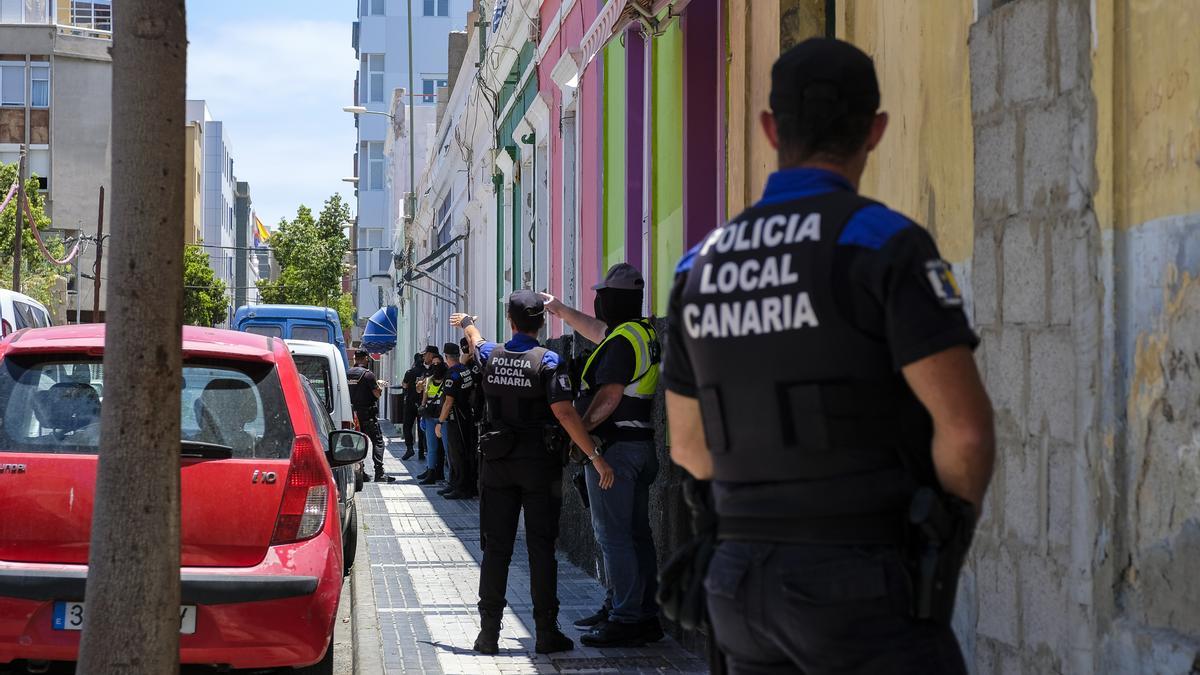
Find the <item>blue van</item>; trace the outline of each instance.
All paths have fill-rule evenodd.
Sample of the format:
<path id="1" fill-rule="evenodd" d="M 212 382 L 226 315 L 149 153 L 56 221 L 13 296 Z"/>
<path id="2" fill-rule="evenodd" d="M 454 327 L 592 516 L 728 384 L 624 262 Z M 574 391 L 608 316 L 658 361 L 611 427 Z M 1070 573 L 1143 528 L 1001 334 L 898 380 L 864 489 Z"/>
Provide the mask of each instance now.
<path id="1" fill-rule="evenodd" d="M 331 308 L 297 305 L 254 305 L 237 308 L 232 324 L 234 330 L 278 338 L 318 341 L 337 345 L 347 367 L 349 363 L 345 340 L 338 313 Z"/>

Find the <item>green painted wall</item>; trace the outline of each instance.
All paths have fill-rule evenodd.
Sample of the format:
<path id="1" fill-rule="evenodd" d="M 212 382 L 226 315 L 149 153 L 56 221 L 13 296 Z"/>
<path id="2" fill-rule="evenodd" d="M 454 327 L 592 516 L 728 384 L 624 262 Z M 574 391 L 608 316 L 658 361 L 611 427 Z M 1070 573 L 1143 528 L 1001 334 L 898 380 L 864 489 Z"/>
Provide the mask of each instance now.
<path id="1" fill-rule="evenodd" d="M 659 316 L 665 315 L 676 266 L 683 253 L 684 232 L 683 213 L 683 35 L 678 21 L 674 21 L 664 34 L 653 40 L 652 85 L 652 179 L 653 297 L 652 310 Z"/>
<path id="2" fill-rule="evenodd" d="M 619 40 L 614 40 L 604 49 L 603 154 L 603 271 L 625 260 L 625 223 L 626 177 L 625 163 L 626 87 L 626 52 Z"/>

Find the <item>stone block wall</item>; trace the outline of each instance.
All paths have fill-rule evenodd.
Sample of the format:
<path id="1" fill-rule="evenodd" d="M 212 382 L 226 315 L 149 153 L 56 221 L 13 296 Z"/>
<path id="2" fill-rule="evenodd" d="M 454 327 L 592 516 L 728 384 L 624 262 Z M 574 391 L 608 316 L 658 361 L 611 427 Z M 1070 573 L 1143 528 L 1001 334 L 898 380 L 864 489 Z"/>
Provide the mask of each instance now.
<path id="1" fill-rule="evenodd" d="M 1101 324 L 1104 290 L 1099 274 L 1103 238 L 1089 198 L 1097 186 L 1094 166 L 1095 112 L 1088 71 L 1091 32 L 1088 0 L 1017 0 L 995 6 L 972 26 L 970 42 L 975 159 L 975 241 L 971 281 L 975 324 L 983 340 L 978 359 L 995 406 L 998 449 L 996 472 L 962 586 L 956 626 L 975 672 L 1092 672 L 1095 625 L 1093 551 L 1097 517 L 1095 500 L 1102 452 L 1098 422 L 1105 394 Z"/>

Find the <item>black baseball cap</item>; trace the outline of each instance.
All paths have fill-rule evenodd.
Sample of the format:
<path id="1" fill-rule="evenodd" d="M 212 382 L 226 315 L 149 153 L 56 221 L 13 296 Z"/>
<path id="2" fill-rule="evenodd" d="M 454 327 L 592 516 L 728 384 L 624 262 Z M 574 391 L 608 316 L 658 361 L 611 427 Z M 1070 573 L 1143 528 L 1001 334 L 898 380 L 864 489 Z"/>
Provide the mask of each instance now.
<path id="1" fill-rule="evenodd" d="M 369 357 L 370 355 L 369 351 L 362 348 L 357 348 L 354 354 L 355 358 Z"/>
<path id="2" fill-rule="evenodd" d="M 544 313 L 544 303 L 540 294 L 528 289 L 523 289 L 512 292 L 508 299 L 508 310 L 510 314 L 530 316 L 530 317 L 539 316 Z"/>
<path id="3" fill-rule="evenodd" d="M 458 343 L 448 342 L 443 345 L 443 351 L 446 356 L 456 357 L 460 356 L 461 352 Z"/>
<path id="4" fill-rule="evenodd" d="M 612 266 L 603 280 L 592 287 L 593 290 L 614 289 L 644 291 L 645 281 L 637 268 L 628 263 L 623 262 Z"/>
<path id="5" fill-rule="evenodd" d="M 433 345 L 428 345 L 425 349 L 423 353 L 427 353 L 436 356 L 440 356 L 440 353 L 437 347 Z"/>
<path id="6" fill-rule="evenodd" d="M 850 43 L 832 38 L 811 38 L 802 42 L 781 55 L 772 67 L 772 87 L 769 100 L 774 115 L 802 115 L 809 106 L 820 105 L 822 110 L 831 110 L 839 116 L 851 114 L 873 114 L 880 108 L 880 92 L 873 61 L 866 53 Z"/>

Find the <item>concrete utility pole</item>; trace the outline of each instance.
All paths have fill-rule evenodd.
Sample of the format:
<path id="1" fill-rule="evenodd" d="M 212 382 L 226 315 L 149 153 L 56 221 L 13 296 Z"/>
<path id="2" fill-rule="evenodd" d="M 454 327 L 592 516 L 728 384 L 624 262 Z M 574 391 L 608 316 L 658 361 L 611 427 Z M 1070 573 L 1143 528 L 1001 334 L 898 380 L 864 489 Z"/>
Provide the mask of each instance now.
<path id="1" fill-rule="evenodd" d="M 123 0 L 114 13 L 112 100 L 113 187 L 110 286 L 104 367 L 105 393 L 86 593 L 86 609 L 77 672 L 86 675 L 178 673 L 180 615 L 180 405 L 185 143 L 186 21 L 184 0 Z"/>

